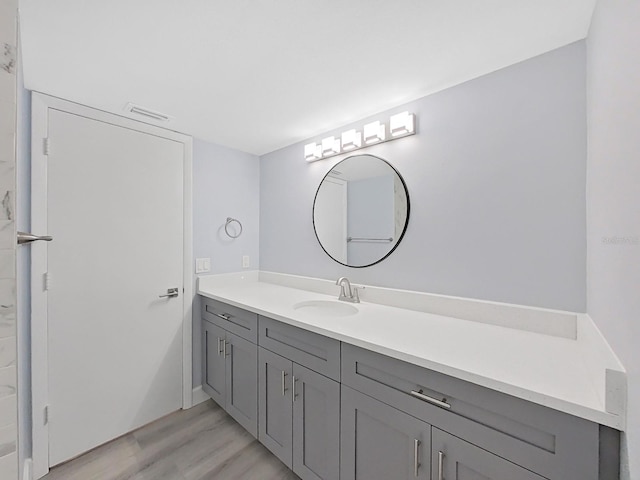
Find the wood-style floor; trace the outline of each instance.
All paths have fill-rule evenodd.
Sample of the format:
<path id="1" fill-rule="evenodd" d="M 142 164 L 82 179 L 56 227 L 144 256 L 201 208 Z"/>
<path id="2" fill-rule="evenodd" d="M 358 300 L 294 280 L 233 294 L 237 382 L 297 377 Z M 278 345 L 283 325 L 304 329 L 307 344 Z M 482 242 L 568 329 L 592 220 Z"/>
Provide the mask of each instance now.
<path id="1" fill-rule="evenodd" d="M 249 480 L 300 480 L 291 471 L 211 400 L 190 409 L 174 413 L 52 469 L 44 480 Z"/>

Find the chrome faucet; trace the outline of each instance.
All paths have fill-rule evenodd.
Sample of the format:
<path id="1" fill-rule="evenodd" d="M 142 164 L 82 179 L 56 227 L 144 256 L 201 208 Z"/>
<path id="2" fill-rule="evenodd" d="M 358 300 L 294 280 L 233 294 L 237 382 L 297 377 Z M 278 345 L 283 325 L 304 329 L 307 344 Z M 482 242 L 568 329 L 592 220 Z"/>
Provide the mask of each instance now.
<path id="1" fill-rule="evenodd" d="M 338 285 L 341 287 L 339 296 L 338 300 L 343 301 L 354 303 L 360 303 L 357 286 L 352 288 L 350 281 L 345 277 L 341 277 L 336 281 L 336 285 Z"/>

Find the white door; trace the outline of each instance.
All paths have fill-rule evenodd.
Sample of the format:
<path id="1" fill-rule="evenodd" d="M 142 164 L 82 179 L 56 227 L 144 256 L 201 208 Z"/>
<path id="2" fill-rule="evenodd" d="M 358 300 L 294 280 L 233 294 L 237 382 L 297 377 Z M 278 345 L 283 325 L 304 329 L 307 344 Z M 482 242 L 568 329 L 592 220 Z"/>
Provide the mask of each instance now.
<path id="1" fill-rule="evenodd" d="M 343 264 L 347 264 L 347 182 L 341 179 L 326 177 L 318 190 L 314 205 L 314 226 L 320 243 L 330 256 Z"/>
<path id="2" fill-rule="evenodd" d="M 179 142 L 76 114 L 49 108 L 48 115 L 47 203 L 48 233 L 55 239 L 47 245 L 47 285 L 49 436 L 49 465 L 56 465 L 182 407 L 183 382 L 182 331 L 183 307 L 183 171 L 184 145 Z M 170 288 L 178 288 L 179 296 L 159 298 Z"/>

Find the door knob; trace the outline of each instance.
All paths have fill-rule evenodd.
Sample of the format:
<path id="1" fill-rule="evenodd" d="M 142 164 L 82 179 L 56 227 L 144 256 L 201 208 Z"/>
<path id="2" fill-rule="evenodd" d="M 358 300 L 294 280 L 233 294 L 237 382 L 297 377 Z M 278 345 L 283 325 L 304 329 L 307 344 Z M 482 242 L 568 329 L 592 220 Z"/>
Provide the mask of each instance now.
<path id="1" fill-rule="evenodd" d="M 31 242 L 40 240 L 45 241 L 51 241 L 54 239 L 50 236 L 40 236 L 28 233 L 22 232 L 17 232 L 17 242 L 19 245 L 31 243 Z"/>
<path id="2" fill-rule="evenodd" d="M 177 286 L 176 288 L 171 288 L 167 289 L 167 293 L 163 295 L 159 295 L 159 298 L 166 298 L 177 297 L 179 294 Z"/>

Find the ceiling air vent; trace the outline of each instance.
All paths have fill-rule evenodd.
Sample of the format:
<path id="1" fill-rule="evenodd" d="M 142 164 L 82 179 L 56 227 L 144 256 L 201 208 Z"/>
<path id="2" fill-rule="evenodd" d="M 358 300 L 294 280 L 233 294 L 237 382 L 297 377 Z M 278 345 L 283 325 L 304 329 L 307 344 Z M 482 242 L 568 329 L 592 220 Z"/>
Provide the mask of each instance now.
<path id="1" fill-rule="evenodd" d="M 146 117 L 157 121 L 164 122 L 170 121 L 171 117 L 165 114 L 155 111 L 146 108 L 141 106 L 130 103 L 128 103 L 125 108 L 126 112 L 132 113 Z"/>

